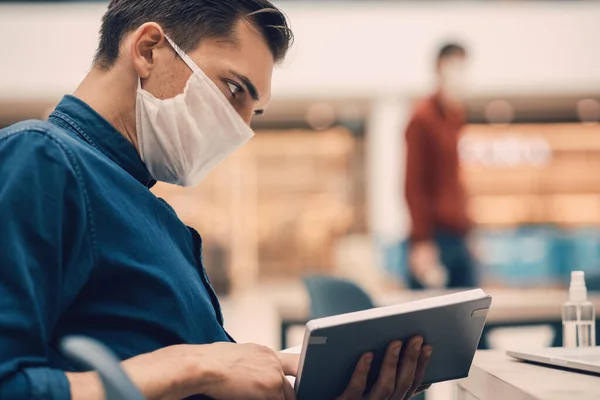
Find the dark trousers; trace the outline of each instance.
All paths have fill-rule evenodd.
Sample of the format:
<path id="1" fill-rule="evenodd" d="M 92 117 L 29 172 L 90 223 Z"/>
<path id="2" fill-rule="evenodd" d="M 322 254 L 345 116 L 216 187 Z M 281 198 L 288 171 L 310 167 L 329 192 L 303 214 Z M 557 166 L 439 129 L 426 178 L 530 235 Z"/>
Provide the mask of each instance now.
<path id="1" fill-rule="evenodd" d="M 471 288 L 477 286 L 477 281 L 475 263 L 471 253 L 467 244 L 467 240 L 465 236 L 445 231 L 439 231 L 434 235 L 434 240 L 438 248 L 441 263 L 447 270 L 449 277 L 448 288 Z M 411 289 L 424 289 L 422 285 L 415 279 L 409 269 L 409 280 L 408 284 Z"/>
<path id="2" fill-rule="evenodd" d="M 447 288 L 472 288 L 477 286 L 477 275 L 475 262 L 467 244 L 467 240 L 465 236 L 449 232 L 442 232 L 435 233 L 434 240 L 438 248 L 441 263 L 447 270 L 449 277 Z M 425 289 L 409 272 L 409 288 L 416 290 Z M 489 347 L 487 340 L 487 331 L 485 328 L 482 337 L 478 347 L 480 349 L 488 349 Z"/>

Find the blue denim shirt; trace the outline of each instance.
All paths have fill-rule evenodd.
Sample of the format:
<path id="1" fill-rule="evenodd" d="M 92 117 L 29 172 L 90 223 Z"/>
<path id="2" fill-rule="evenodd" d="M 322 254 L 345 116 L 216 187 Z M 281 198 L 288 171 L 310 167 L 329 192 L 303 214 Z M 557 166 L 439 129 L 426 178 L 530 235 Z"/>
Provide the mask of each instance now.
<path id="1" fill-rule="evenodd" d="M 199 344 L 231 340 L 224 330 L 218 301 L 202 266 L 201 239 L 197 232 L 183 224 L 169 205 L 148 190 L 155 183 L 133 146 L 111 125 L 86 104 L 75 97 L 66 96 L 47 122 L 25 121 L 0 131 L 0 399 L 70 399 L 69 386 L 63 371 L 72 371 L 73 367 L 57 352 L 58 341 L 65 335 L 80 334 L 100 340 L 123 359 L 178 343 Z"/>

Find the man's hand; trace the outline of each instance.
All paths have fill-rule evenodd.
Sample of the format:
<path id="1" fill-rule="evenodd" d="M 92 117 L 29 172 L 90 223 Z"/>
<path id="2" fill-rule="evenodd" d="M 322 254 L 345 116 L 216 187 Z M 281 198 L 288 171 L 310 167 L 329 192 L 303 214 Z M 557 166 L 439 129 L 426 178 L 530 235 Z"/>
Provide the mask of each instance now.
<path id="1" fill-rule="evenodd" d="M 173 363 L 180 363 L 183 367 L 177 386 L 181 387 L 182 391 L 176 390 L 177 398 L 183 398 L 196 394 L 204 394 L 216 400 L 225 399 L 230 400 L 245 399 L 291 400 L 295 399 L 294 391 L 286 377 L 286 373 L 295 372 L 295 367 L 289 357 L 283 357 L 266 347 L 252 344 L 215 343 L 208 345 L 183 345 L 166 348 L 151 354 L 165 358 L 165 364 L 173 368 Z M 140 367 L 144 360 L 140 360 Z"/>
<path id="2" fill-rule="evenodd" d="M 432 241 L 423 241 L 410 244 L 409 257 L 409 266 L 415 275 L 422 275 L 431 267 L 439 263 L 439 256 L 437 246 Z"/>
<path id="3" fill-rule="evenodd" d="M 295 392 L 285 376 L 296 375 L 300 355 L 277 353 L 263 346 L 248 344 L 216 343 L 208 345 L 176 345 L 132 358 L 122 363 L 123 368 L 148 400 L 176 400 L 199 394 L 207 395 L 216 400 L 263 400 L 295 400 Z M 388 347 L 377 383 L 366 398 L 370 400 L 404 400 L 427 388 L 420 387 L 432 350 L 430 346 L 422 346 L 422 338 L 413 338 L 405 347 L 399 342 L 394 342 Z M 100 382 L 95 373 L 67 373 L 71 387 L 73 400 L 103 399 L 103 393 Z M 362 400 L 366 395 L 365 391 L 372 355 L 367 353 L 360 360 L 347 389 L 338 400 Z"/>
<path id="4" fill-rule="evenodd" d="M 373 356 L 369 353 L 365 354 L 358 363 L 347 389 L 337 400 L 406 400 L 430 387 L 421 385 L 427 365 L 431 357 L 432 350 L 431 346 L 424 345 L 421 337 L 414 337 L 405 345 L 400 342 L 393 342 L 388 347 L 377 382 L 369 393 L 365 393 L 368 376 Z"/>
<path id="5" fill-rule="evenodd" d="M 421 283 L 425 287 L 437 288 L 444 287 L 447 282 L 447 273 L 445 267 L 441 264 L 437 247 L 432 241 L 424 241 L 411 244 L 409 255 L 409 266 L 415 279 Z"/>
<path id="6" fill-rule="evenodd" d="M 262 346 L 250 344 L 215 343 L 207 345 L 176 345 L 138 356 L 123 362 L 122 366 L 130 378 L 148 400 L 176 400 L 199 394 L 206 395 L 216 400 L 295 400 L 294 390 L 286 378 L 286 374 L 294 374 L 297 368 L 298 355 L 282 355 Z M 67 373 L 73 400 L 103 399 L 103 391 L 96 373 Z"/>
<path id="7" fill-rule="evenodd" d="M 286 353 L 277 353 L 278 359 L 279 357 L 284 372 L 286 376 L 291 376 L 296 377 L 300 359 L 300 354 Z"/>

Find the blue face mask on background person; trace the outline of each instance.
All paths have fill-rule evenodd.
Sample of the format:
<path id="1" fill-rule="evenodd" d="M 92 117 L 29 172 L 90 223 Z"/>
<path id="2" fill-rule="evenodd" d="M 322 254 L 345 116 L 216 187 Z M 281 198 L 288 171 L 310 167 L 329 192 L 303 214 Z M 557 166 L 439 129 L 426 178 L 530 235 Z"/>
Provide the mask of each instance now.
<path id="1" fill-rule="evenodd" d="M 141 79 L 138 85 L 136 107 L 136 128 L 140 155 L 149 172 L 156 180 L 181 186 L 193 186 L 199 184 L 214 167 L 247 142 L 254 134 L 218 88 L 191 59 L 188 55 L 169 38 L 164 36 L 193 73 L 188 80 L 183 93 L 169 99 L 158 99 L 141 87 Z"/>

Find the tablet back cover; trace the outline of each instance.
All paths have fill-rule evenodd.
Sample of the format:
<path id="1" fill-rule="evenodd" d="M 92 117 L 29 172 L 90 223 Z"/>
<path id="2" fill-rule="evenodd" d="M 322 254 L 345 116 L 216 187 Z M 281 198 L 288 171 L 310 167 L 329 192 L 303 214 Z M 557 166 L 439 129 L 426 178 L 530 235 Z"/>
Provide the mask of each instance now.
<path id="1" fill-rule="evenodd" d="M 333 399 L 341 394 L 346 388 L 357 362 L 364 352 L 373 351 L 375 355 L 369 379 L 369 387 L 374 383 L 379 372 L 386 347 L 391 341 L 400 340 L 405 343 L 414 335 L 424 336 L 425 343 L 433 345 L 432 357 L 422 384 L 428 384 L 462 378 L 467 376 L 480 339 L 492 298 L 486 295 L 482 298 L 458 304 L 442 306 L 364 321 L 353 322 L 331 327 L 307 329 L 300 378 L 297 383 L 298 400 Z"/>

